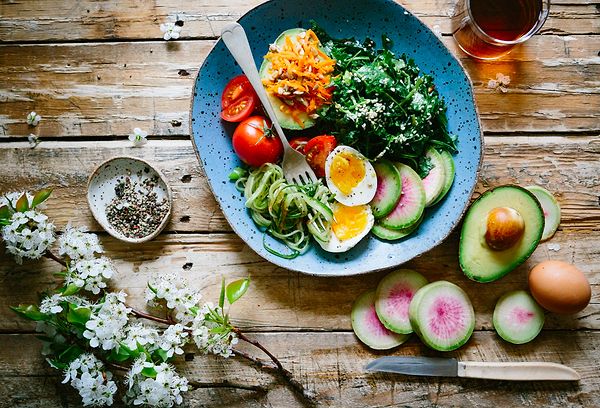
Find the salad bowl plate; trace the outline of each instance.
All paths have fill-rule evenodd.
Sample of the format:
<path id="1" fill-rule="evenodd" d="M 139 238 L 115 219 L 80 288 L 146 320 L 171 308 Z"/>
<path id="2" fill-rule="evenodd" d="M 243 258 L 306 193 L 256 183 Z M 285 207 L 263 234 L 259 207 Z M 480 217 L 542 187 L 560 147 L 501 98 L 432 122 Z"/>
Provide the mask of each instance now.
<path id="1" fill-rule="evenodd" d="M 325 252 L 316 243 L 305 253 L 294 259 L 284 259 L 268 251 L 263 244 L 285 253 L 287 248 L 258 229 L 245 207 L 243 196 L 228 179 L 230 172 L 242 163 L 234 153 L 231 141 L 234 126 L 221 120 L 221 92 L 230 79 L 242 73 L 221 39 L 217 42 L 200 68 L 193 91 L 190 124 L 193 144 L 210 186 L 219 205 L 232 228 L 256 253 L 274 264 L 287 269 L 318 276 L 339 276 L 360 274 L 395 267 L 423 254 L 440 244 L 458 224 L 466 210 L 475 187 L 482 158 L 483 143 L 482 132 L 470 80 L 459 62 L 432 31 L 417 18 L 398 4 L 389 0 L 300 0 L 293 2 L 282 0 L 272 0 L 256 7 L 240 18 L 239 22 L 245 29 L 258 67 L 269 46 L 281 32 L 294 27 L 310 28 L 313 19 L 333 37 L 343 38 L 354 37 L 359 40 L 370 38 L 379 44 L 383 34 L 392 40 L 391 50 L 398 56 L 404 54 L 413 59 L 423 72 L 432 76 L 437 90 L 447 104 L 448 131 L 458 136 L 458 152 L 454 157 L 456 168 L 455 180 L 445 199 L 437 205 L 426 210 L 424 219 L 417 231 L 404 239 L 396 241 L 382 241 L 370 234 L 348 252 L 336 254 Z"/>

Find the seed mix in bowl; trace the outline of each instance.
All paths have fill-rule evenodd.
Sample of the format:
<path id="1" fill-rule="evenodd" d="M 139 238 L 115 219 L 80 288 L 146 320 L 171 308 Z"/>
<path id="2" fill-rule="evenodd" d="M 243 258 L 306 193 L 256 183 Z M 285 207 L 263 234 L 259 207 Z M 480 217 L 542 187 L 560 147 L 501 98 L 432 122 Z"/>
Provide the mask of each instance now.
<path id="1" fill-rule="evenodd" d="M 115 196 L 106 207 L 106 214 L 108 222 L 120 233 L 129 238 L 140 239 L 152 234 L 159 226 L 168 213 L 170 204 L 166 198 L 159 199 L 155 189 L 159 181 L 158 176 L 148 177 L 139 170 L 137 179 L 127 176 L 121 176 L 114 189 Z M 149 169 L 145 167 L 144 172 L 148 173 Z"/>

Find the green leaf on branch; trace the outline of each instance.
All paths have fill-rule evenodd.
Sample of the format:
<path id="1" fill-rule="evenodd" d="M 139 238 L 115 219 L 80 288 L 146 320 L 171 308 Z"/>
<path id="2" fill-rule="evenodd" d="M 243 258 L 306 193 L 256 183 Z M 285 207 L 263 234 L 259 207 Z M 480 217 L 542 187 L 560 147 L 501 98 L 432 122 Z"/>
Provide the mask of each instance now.
<path id="1" fill-rule="evenodd" d="M 159 349 L 155 351 L 155 354 L 163 361 L 161 362 L 166 362 L 169 358 L 166 351 L 161 348 L 159 348 Z"/>
<path id="2" fill-rule="evenodd" d="M 9 205 L 4 205 L 0 207 L 0 220 L 8 220 L 10 217 L 10 210 L 8 206 Z"/>
<path id="3" fill-rule="evenodd" d="M 220 291 L 219 303 L 219 307 L 222 308 L 224 307 L 225 293 L 225 279 L 226 278 L 222 277 L 221 292 Z"/>
<path id="4" fill-rule="evenodd" d="M 37 305 L 20 305 L 16 307 L 12 306 L 10 308 L 20 316 L 30 320 L 37 321 L 41 321 L 48 320 L 49 317 L 45 314 L 39 311 Z"/>
<path id="5" fill-rule="evenodd" d="M 23 194 L 18 200 L 15 207 L 17 212 L 25 212 L 29 210 L 30 209 L 28 200 L 27 195 L 28 194 L 24 193 Z"/>
<path id="6" fill-rule="evenodd" d="M 85 323 L 90 319 L 91 315 L 91 309 L 87 307 L 79 307 L 73 303 L 69 303 L 69 309 L 67 313 L 67 320 L 68 322 L 76 325 L 85 326 Z"/>
<path id="7" fill-rule="evenodd" d="M 78 286 L 74 284 L 70 284 L 64 287 L 63 287 L 61 291 L 63 296 L 70 296 L 75 294 L 80 291 L 81 288 Z"/>
<path id="8" fill-rule="evenodd" d="M 119 362 L 123 362 L 128 360 L 131 358 L 135 358 L 140 353 L 131 350 L 126 346 L 124 344 L 120 343 L 118 347 L 111 349 L 111 353 L 108 357 L 109 361 Z"/>
<path id="9" fill-rule="evenodd" d="M 71 346 L 67 348 L 58 356 L 58 360 L 63 363 L 67 364 L 74 360 L 78 357 L 83 353 L 82 349 L 76 345 L 71 345 Z"/>
<path id="10" fill-rule="evenodd" d="M 51 194 L 53 190 L 49 188 L 47 189 L 43 189 L 36 193 L 32 201 L 31 207 L 34 208 L 38 205 L 44 202 Z"/>
<path id="11" fill-rule="evenodd" d="M 227 298 L 229 303 L 232 304 L 239 299 L 245 294 L 249 287 L 250 279 L 248 278 L 244 278 L 235 281 L 228 284 L 226 288 L 226 292 Z"/>
<path id="12" fill-rule="evenodd" d="M 51 367 L 62 371 L 68 368 L 68 364 L 63 363 L 55 359 L 46 359 L 46 360 Z"/>
<path id="13" fill-rule="evenodd" d="M 154 367 L 144 367 L 141 372 L 142 375 L 148 378 L 156 378 L 157 373 Z"/>

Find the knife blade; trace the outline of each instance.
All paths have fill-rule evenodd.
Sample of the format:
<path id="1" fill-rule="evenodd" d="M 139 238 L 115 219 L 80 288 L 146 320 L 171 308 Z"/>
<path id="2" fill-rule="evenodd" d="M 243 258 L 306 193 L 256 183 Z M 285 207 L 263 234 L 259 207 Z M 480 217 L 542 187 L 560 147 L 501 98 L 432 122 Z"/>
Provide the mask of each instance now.
<path id="1" fill-rule="evenodd" d="M 396 373 L 409 375 L 476 378 L 517 381 L 577 381 L 581 378 L 576 371 L 569 367 L 557 363 L 537 362 L 460 362 L 453 358 L 413 357 L 385 356 L 374 360 L 364 367 L 368 371 Z"/>

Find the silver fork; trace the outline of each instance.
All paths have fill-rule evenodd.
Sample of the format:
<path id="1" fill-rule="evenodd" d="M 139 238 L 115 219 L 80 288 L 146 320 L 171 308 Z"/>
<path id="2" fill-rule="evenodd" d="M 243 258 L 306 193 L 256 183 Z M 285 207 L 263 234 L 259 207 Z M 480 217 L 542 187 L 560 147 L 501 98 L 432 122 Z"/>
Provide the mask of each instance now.
<path id="1" fill-rule="evenodd" d="M 232 23 L 223 28 L 221 35 L 223 41 L 255 90 L 268 116 L 272 122 L 276 133 L 279 137 L 283 145 L 284 151 L 282 166 L 284 177 L 288 182 L 302 185 L 315 182 L 317 181 L 317 177 L 306 161 L 305 156 L 293 149 L 290 145 L 280 125 L 264 88 L 255 64 L 245 31 L 241 25 L 237 23 Z"/>

